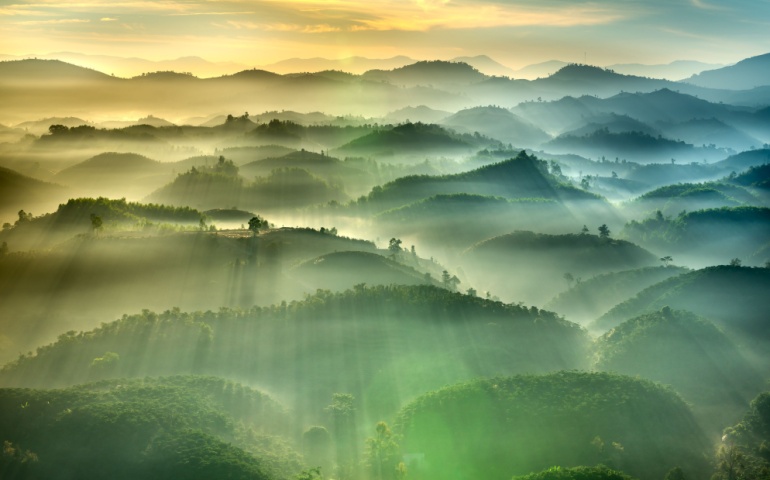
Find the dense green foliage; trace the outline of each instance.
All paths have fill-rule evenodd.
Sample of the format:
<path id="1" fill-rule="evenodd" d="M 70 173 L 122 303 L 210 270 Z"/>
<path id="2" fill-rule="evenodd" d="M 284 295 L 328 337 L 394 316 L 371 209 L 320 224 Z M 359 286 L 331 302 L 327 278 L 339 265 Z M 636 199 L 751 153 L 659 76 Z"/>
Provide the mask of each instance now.
<path id="1" fill-rule="evenodd" d="M 404 399 L 442 385 L 485 375 L 539 372 L 586 367 L 588 337 L 583 330 L 549 312 L 517 305 L 508 305 L 431 286 L 393 286 L 359 287 L 339 294 L 322 290 L 302 301 L 246 310 L 186 313 L 174 309 L 158 314 L 148 311 L 120 319 L 89 332 L 67 332 L 54 344 L 38 348 L 36 353 L 22 356 L 0 370 L 0 381 L 4 386 L 73 385 L 93 378 L 198 373 L 221 375 L 269 386 L 272 391 L 293 395 L 299 421 L 304 414 L 317 421 L 315 410 L 335 392 L 348 391 L 361 398 L 363 411 L 377 419 L 398 409 Z M 116 352 L 120 358 L 107 369 L 94 370 L 90 365 L 105 352 Z M 356 375 L 345 374 L 353 364 L 356 368 Z"/>
<path id="2" fill-rule="evenodd" d="M 509 199 L 538 198 L 561 200 L 592 200 L 601 203 L 600 197 L 563 183 L 548 173 L 548 163 L 539 159 L 522 151 L 514 158 L 460 174 L 437 176 L 420 175 L 403 177 L 379 187 L 375 187 L 369 195 L 358 200 L 358 206 L 376 213 L 438 195 L 467 194 L 504 197 Z"/>
<path id="3" fill-rule="evenodd" d="M 646 246 L 669 249 L 672 253 L 685 253 L 693 256 L 697 254 L 713 257 L 719 255 L 726 260 L 732 256 L 748 256 L 765 243 L 765 239 L 770 236 L 770 208 L 747 207 L 727 207 L 679 213 L 675 218 L 658 213 L 640 222 L 634 220 L 624 226 L 621 236 Z M 724 231 L 730 231 L 730 253 L 724 252 Z"/>
<path id="4" fill-rule="evenodd" d="M 573 280 L 567 281 L 569 289 L 561 293 L 546 304 L 546 308 L 565 315 L 572 321 L 585 321 L 595 319 L 619 303 L 633 296 L 644 289 L 668 278 L 688 272 L 687 268 L 670 266 L 657 266 L 602 274 L 577 282 L 572 273 Z"/>
<path id="5" fill-rule="evenodd" d="M 747 170 L 735 176 L 728 177 L 728 180 L 736 184 L 764 189 L 766 190 L 770 188 L 770 163 L 751 167 Z"/>
<path id="6" fill-rule="evenodd" d="M 716 472 L 714 478 L 718 480 L 728 480 L 738 478 L 767 478 L 770 473 L 770 453 L 767 448 L 770 441 L 770 392 L 763 392 L 753 399 L 742 421 L 735 425 L 726 429 L 720 446 L 717 452 Z"/>
<path id="7" fill-rule="evenodd" d="M 248 479 L 289 478 L 301 468 L 300 456 L 274 435 L 285 436 L 291 432 L 289 418 L 283 407 L 262 393 L 243 386 L 212 377 L 172 377 L 156 379 L 107 381 L 58 390 L 0 389 L 0 436 L 7 445 L 34 453 L 37 460 L 14 464 L 4 457 L 0 461 L 4 479 L 122 478 L 221 478 Z"/>
<path id="8" fill-rule="evenodd" d="M 387 285 L 391 284 L 406 285 L 439 284 L 431 276 L 423 274 L 408 264 L 419 266 L 419 260 L 410 253 L 400 251 L 393 254 L 390 259 L 374 253 L 355 251 L 332 253 L 303 262 L 292 269 L 289 274 L 313 291 L 323 288 L 335 291 L 351 288 L 355 285 L 361 283 L 361 279 L 370 279 L 366 283 Z"/>
<path id="9" fill-rule="evenodd" d="M 602 466 L 595 467 L 577 467 L 569 468 L 553 467 L 537 473 L 512 477 L 512 480 L 632 480 L 632 477 L 618 471 Z"/>
<path id="10" fill-rule="evenodd" d="M 701 408 L 707 422 L 718 432 L 725 421 L 730 422 L 731 417 L 742 411 L 746 404 L 761 389 L 762 379 L 737 348 L 714 324 L 689 312 L 664 307 L 660 311 L 647 314 L 628 320 L 606 333 L 595 342 L 595 368 L 645 378 L 670 385 L 688 401 Z"/>
<path id="11" fill-rule="evenodd" d="M 557 152 L 566 151 L 572 153 L 582 153 L 590 155 L 598 155 L 609 152 L 637 161 L 645 161 L 652 156 L 656 157 L 686 154 L 693 150 L 693 146 L 680 141 L 670 140 L 659 136 L 655 137 L 642 132 L 622 132 L 614 133 L 605 128 L 594 131 L 587 135 L 579 137 L 571 135 L 563 135 L 549 142 L 545 145 L 549 150 Z"/>
<path id="12" fill-rule="evenodd" d="M 618 325 L 628 319 L 659 310 L 665 306 L 675 309 L 687 310 L 714 322 L 728 334 L 739 336 L 742 341 L 757 347 L 766 343 L 770 329 L 766 321 L 770 306 L 767 301 L 767 293 L 770 289 L 770 269 L 733 266 L 716 266 L 690 272 L 670 278 L 645 289 L 634 297 L 616 306 L 595 321 L 595 326 L 605 330 Z"/>
<path id="13" fill-rule="evenodd" d="M 396 430 L 404 436 L 402 447 L 406 452 L 421 453 L 425 456 L 423 472 L 412 471 L 419 478 L 473 479 L 477 478 L 504 479 L 557 465 L 568 467 L 603 463 L 643 479 L 659 479 L 674 466 L 680 466 L 693 478 L 701 478 L 707 467 L 704 455 L 709 449 L 708 442 L 684 402 L 675 394 L 650 382 L 602 373 L 561 372 L 550 375 L 484 379 L 441 389 L 419 397 L 401 410 L 396 421 Z"/>
<path id="14" fill-rule="evenodd" d="M 531 198 L 522 198 L 510 199 L 499 197 L 465 194 L 438 195 L 380 213 L 375 218 L 378 229 L 400 235 L 408 235 L 415 236 L 419 243 L 434 246 L 464 248 L 482 240 L 509 232 L 512 225 L 522 228 L 532 228 L 563 227 L 565 222 L 572 220 L 571 212 L 561 203 L 553 199 Z"/>
<path id="15" fill-rule="evenodd" d="M 203 169 L 199 170 L 194 167 L 188 172 L 180 175 L 171 183 L 154 192 L 147 198 L 172 205 L 193 205 L 202 209 L 226 208 L 230 206 L 261 210 L 277 210 L 290 209 L 334 201 L 343 201 L 348 197 L 337 187 L 333 187 L 323 180 L 303 169 L 291 168 L 274 169 L 267 177 L 259 177 L 253 182 L 248 182 L 241 176 Z"/>
<path id="16" fill-rule="evenodd" d="M 546 302 L 563 289 L 565 272 L 576 278 L 586 277 L 611 271 L 643 267 L 655 264 L 657 260 L 650 252 L 629 242 L 587 233 L 554 235 L 523 231 L 516 231 L 477 243 L 465 251 L 461 258 L 463 268 L 480 287 L 505 294 L 505 299 L 520 300 L 542 304 Z M 502 263 L 514 266 L 512 270 L 494 268 Z M 529 274 L 524 278 L 517 274 L 526 269 Z"/>

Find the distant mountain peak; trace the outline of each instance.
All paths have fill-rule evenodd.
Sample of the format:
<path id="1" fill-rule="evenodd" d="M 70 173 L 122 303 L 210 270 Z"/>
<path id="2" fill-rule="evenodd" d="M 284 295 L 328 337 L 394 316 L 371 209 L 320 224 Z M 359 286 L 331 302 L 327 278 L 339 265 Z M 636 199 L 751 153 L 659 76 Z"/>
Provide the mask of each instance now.
<path id="1" fill-rule="evenodd" d="M 583 64 L 568 64 L 560 69 L 549 78 L 567 79 L 566 80 L 585 78 L 594 78 L 601 77 L 601 78 L 622 76 L 612 70 L 596 66 Z"/>

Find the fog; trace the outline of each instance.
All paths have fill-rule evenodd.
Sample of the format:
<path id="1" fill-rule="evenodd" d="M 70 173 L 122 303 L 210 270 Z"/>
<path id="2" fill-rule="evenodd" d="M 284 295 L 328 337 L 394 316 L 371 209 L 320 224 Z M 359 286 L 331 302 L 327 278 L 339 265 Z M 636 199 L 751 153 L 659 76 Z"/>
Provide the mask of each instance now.
<path id="1" fill-rule="evenodd" d="M 689 83 L 627 75 L 585 65 L 570 65 L 536 81 L 489 76 L 462 62 L 424 62 L 359 72 L 274 73 L 257 69 L 206 79 L 169 71 L 123 79 L 53 60 L 0 61 L 0 224 L 0 471 L 0 478 L 143 478 L 386 479 L 633 478 L 645 480 L 756 478 L 770 466 L 765 454 L 770 342 L 770 182 L 770 100 L 765 89 L 728 90 L 705 80 Z"/>

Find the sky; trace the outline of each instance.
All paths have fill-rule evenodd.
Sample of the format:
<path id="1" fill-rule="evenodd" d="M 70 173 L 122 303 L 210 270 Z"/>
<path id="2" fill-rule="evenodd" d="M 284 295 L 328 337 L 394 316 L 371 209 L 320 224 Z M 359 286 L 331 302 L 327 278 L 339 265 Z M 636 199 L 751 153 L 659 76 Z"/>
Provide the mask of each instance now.
<path id="1" fill-rule="evenodd" d="M 259 66 L 289 58 L 325 57 L 333 59 L 357 56 L 382 59 L 402 54 L 417 59 L 449 59 L 459 56 L 485 54 L 514 69 L 552 59 L 601 65 L 620 63 L 665 63 L 683 59 L 726 64 L 770 51 L 770 0 L 388 0 L 359 2 L 344 0 L 71 0 L 1 0 L 0 5 L 0 55 L 42 55 L 59 52 L 143 58 L 156 61 L 196 55 L 210 61 Z"/>

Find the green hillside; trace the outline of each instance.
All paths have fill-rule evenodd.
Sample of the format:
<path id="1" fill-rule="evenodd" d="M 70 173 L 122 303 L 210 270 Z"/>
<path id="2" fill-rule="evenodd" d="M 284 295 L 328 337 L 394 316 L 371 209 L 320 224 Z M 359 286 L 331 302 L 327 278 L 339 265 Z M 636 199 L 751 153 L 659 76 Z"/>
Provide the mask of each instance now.
<path id="1" fill-rule="evenodd" d="M 606 330 L 618 325 L 624 321 L 668 306 L 673 309 L 690 311 L 713 322 L 728 334 L 739 339 L 745 344 L 764 350 L 770 330 L 766 320 L 770 307 L 767 301 L 767 293 L 770 288 L 770 269 L 733 266 L 714 266 L 672 277 L 645 289 L 634 297 L 616 306 L 595 321 L 594 327 Z"/>
<path id="2" fill-rule="evenodd" d="M 521 301 L 543 304 L 564 288 L 565 274 L 569 273 L 572 279 L 586 278 L 602 273 L 650 266 L 658 263 L 657 258 L 646 250 L 630 242 L 583 233 L 579 234 L 543 234 L 527 231 L 517 231 L 479 242 L 465 251 L 461 258 L 461 265 L 474 284 L 485 290 L 489 290 L 510 301 Z M 509 265 L 507 269 L 495 268 L 502 264 Z"/>
<path id="3" fill-rule="evenodd" d="M 533 198 L 568 201 L 589 201 L 593 207 L 598 209 L 610 207 L 600 197 L 563 183 L 548 173 L 547 163 L 523 151 L 514 158 L 460 174 L 437 176 L 424 175 L 403 177 L 379 187 L 375 187 L 368 196 L 360 198 L 357 203 L 358 207 L 374 213 L 384 211 L 438 195 L 466 194 L 488 196 L 498 196 L 510 199 Z"/>
<path id="4" fill-rule="evenodd" d="M 545 308 L 564 315 L 572 321 L 585 322 L 595 319 L 617 304 L 626 300 L 648 287 L 673 276 L 679 275 L 688 271 L 685 267 L 665 266 L 656 266 L 602 274 L 583 280 L 578 283 L 573 281 L 567 282 L 569 289 L 561 293 L 545 304 Z"/>
<path id="5" fill-rule="evenodd" d="M 602 373 L 559 372 L 552 375 L 481 379 L 431 392 L 418 398 L 403 408 L 396 420 L 396 430 L 403 435 L 402 450 L 409 452 L 421 452 L 425 457 L 424 477 L 456 479 L 505 479 L 558 465 L 565 467 L 602 464 L 621 470 L 642 479 L 658 479 L 675 466 L 680 466 L 690 478 L 699 478 L 709 470 L 705 457 L 710 448 L 709 441 L 700 430 L 686 404 L 673 392 L 647 381 Z"/>
<path id="6" fill-rule="evenodd" d="M 759 391 L 763 384 L 763 378 L 757 373 L 743 356 L 740 350 L 714 324 L 689 312 L 664 307 L 660 311 L 642 315 L 626 321 L 606 333 L 596 341 L 595 351 L 596 359 L 595 368 L 648 379 L 671 386 L 690 403 L 696 406 L 704 422 L 710 425 L 715 434 L 726 424 L 733 423 L 745 406 Z"/>
<path id="7" fill-rule="evenodd" d="M 388 285 L 392 284 L 407 285 L 439 284 L 436 280 L 413 268 L 378 254 L 357 251 L 331 253 L 304 262 L 291 269 L 287 274 L 298 282 L 306 291 L 313 292 L 321 288 L 328 289 L 334 291 L 345 290 L 359 284 L 376 285 Z M 411 254 L 405 253 L 400 256 L 411 256 Z"/>
<path id="8" fill-rule="evenodd" d="M 89 366 L 108 351 L 120 355 L 111 371 L 98 373 L 111 378 L 190 373 L 219 375 L 262 386 L 280 397 L 291 398 L 297 422 L 319 421 L 319 408 L 325 406 L 334 392 L 351 392 L 359 401 L 362 418 L 375 422 L 397 411 L 405 401 L 429 390 L 480 376 L 586 368 L 588 336 L 581 328 L 545 311 L 482 299 L 431 286 L 360 286 L 340 294 L 321 290 L 301 301 L 284 302 L 270 307 L 186 313 L 176 309 L 157 314 L 147 310 L 140 314 L 128 315 L 88 332 L 70 332 L 61 335 L 57 341 L 6 365 L 0 372 L 0 384 L 10 386 L 65 386 L 90 380 L 95 373 Z"/>
<path id="9" fill-rule="evenodd" d="M 177 478 L 289 479 L 301 469 L 301 457 L 280 438 L 291 434 L 291 422 L 284 408 L 264 393 L 214 377 L 170 377 L 155 379 L 106 381 L 57 390 L 0 389 L 0 429 L 5 448 L 0 461 L 0 471 L 6 479 L 114 478 L 119 479 L 144 478 L 152 479 Z M 106 368 L 106 362 L 92 364 L 92 369 Z"/>
<path id="10" fill-rule="evenodd" d="M 727 263 L 731 258 L 747 258 L 765 243 L 765 239 L 770 237 L 770 208 L 743 206 L 741 207 L 726 207 L 685 212 L 680 212 L 676 217 L 664 216 L 660 211 L 641 221 L 633 220 L 624 226 L 621 236 L 639 244 L 663 252 L 691 258 L 700 258 L 700 261 Z"/>

